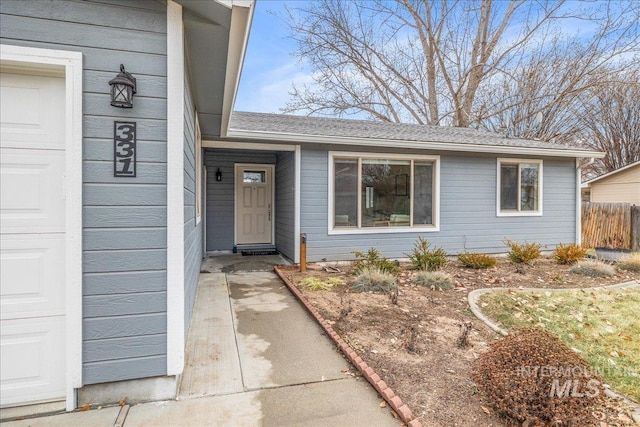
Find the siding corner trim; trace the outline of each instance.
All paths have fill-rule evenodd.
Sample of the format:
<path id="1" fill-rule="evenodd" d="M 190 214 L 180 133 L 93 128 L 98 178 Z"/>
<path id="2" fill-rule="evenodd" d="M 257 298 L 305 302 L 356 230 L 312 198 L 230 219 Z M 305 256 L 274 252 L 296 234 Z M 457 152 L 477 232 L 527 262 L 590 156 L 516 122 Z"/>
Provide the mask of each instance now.
<path id="1" fill-rule="evenodd" d="M 183 168 L 184 164 L 183 153 L 184 121 L 184 27 L 182 17 L 182 6 L 171 0 L 167 1 L 167 375 L 178 375 L 183 371 L 185 342 L 184 323 L 184 207 L 183 191 L 184 183 Z"/>

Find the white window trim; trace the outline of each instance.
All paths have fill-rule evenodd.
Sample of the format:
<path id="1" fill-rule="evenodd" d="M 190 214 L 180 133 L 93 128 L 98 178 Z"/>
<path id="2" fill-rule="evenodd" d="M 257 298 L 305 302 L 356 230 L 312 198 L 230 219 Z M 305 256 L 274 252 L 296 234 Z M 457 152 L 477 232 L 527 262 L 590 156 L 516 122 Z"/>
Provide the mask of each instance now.
<path id="1" fill-rule="evenodd" d="M 362 152 L 328 151 L 328 235 L 382 234 L 411 233 L 417 233 L 436 232 L 440 231 L 440 155 L 411 155 L 380 153 Z M 433 218 L 433 225 L 423 226 L 395 227 L 340 228 L 335 228 L 334 205 L 335 177 L 334 160 L 336 157 L 340 158 L 373 159 L 416 160 L 426 160 L 434 162 L 433 208 L 432 212 Z M 413 182 L 414 178 L 412 169 L 410 188 L 411 200 L 413 200 Z M 360 221 L 360 198 L 358 198 L 358 224 Z M 410 208 L 411 216 L 413 213 L 413 201 Z M 361 173 L 359 168 L 358 174 Z"/>
<path id="2" fill-rule="evenodd" d="M 499 217 L 506 217 L 523 216 L 527 217 L 543 215 L 543 195 L 544 191 L 543 186 L 543 159 L 507 158 L 497 158 L 496 202 L 496 215 Z M 539 191 L 538 198 L 538 205 L 539 209 L 536 211 L 511 211 L 501 211 L 501 163 L 534 164 L 538 165 L 539 169 L 539 178 L 538 187 Z M 518 174 L 518 179 L 520 179 L 520 174 Z M 518 198 L 518 203 L 520 203 L 520 198 Z"/>
<path id="3" fill-rule="evenodd" d="M 83 57 L 80 52 L 25 47 L 1 44 L 0 49 L 0 62 L 4 65 L 8 65 L 48 72 L 63 72 L 65 81 L 65 182 L 65 269 L 66 285 L 65 292 L 66 366 L 65 405 L 67 411 L 73 411 L 77 406 L 76 389 L 82 387 L 82 265 L 82 142 Z"/>

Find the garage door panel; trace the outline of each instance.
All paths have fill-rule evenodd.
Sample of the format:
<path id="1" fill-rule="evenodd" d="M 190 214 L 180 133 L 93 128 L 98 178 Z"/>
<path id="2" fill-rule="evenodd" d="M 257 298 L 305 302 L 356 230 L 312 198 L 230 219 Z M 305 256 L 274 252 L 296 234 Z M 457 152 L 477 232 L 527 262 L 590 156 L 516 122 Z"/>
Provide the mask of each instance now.
<path id="1" fill-rule="evenodd" d="M 1 110 L 0 127 L 2 135 L 1 147 L 26 148 L 39 148 L 65 150 L 64 130 L 65 110 L 59 101 L 64 101 L 64 79 L 57 77 L 37 76 L 3 72 L 0 76 L 1 90 L 3 94 L 1 98 Z"/>
<path id="2" fill-rule="evenodd" d="M 64 232 L 65 227 L 64 214 L 65 205 L 64 194 L 64 179 L 63 174 L 65 158 L 64 152 L 44 150 L 28 150 L 0 149 L 0 224 L 3 233 L 48 232 Z"/>
<path id="3" fill-rule="evenodd" d="M 0 348 L 2 355 L 0 359 L 1 372 L 0 391 L 3 406 L 17 404 L 27 401 L 31 402 L 44 401 L 64 396 L 65 372 L 64 368 L 65 364 L 65 322 L 63 316 L 47 318 L 45 322 L 41 319 L 27 319 L 5 320 L 1 321 L 2 334 L 0 340 Z"/>
<path id="4" fill-rule="evenodd" d="M 66 170 L 65 111 L 65 87 L 64 78 L 25 72 L 18 74 L 13 68 L 9 73 L 2 63 L 0 97 L 1 101 L 0 132 L 0 338 L 1 355 L 0 405 L 4 407 L 64 399 L 66 392 L 66 266 L 66 208 L 64 175 Z"/>
<path id="5" fill-rule="evenodd" d="M 0 315 L 2 319 L 7 319 L 25 317 L 58 315 L 64 314 L 65 306 L 65 297 L 64 288 L 58 285 L 65 282 L 64 269 L 59 267 L 65 263 L 65 244 L 63 235 L 7 235 L 2 238 L 0 257 Z"/>

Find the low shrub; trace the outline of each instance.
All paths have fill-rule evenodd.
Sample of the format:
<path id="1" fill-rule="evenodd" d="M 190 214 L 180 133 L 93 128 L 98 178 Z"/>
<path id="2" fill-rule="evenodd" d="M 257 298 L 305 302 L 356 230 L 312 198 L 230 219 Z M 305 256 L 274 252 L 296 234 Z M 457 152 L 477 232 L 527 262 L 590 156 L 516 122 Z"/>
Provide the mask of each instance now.
<path id="1" fill-rule="evenodd" d="M 541 253 L 541 245 L 534 243 L 518 243 L 507 239 L 505 243 L 510 249 L 508 256 L 511 262 L 518 264 L 522 263 L 527 264 L 536 259 L 540 257 Z"/>
<path id="2" fill-rule="evenodd" d="M 508 417 L 519 425 L 536 426 L 577 426 L 592 425 L 592 411 L 602 403 L 603 389 L 603 381 L 593 371 L 582 357 L 570 349 L 552 333 L 538 328 L 526 328 L 515 331 L 506 337 L 494 343 L 489 351 L 480 355 L 473 371 L 473 377 L 480 390 L 484 392 L 489 404 L 501 416 Z"/>
<path id="3" fill-rule="evenodd" d="M 416 274 L 414 278 L 415 283 L 423 286 L 431 288 L 432 287 L 439 290 L 447 290 L 452 289 L 455 283 L 453 278 L 449 274 L 442 272 L 421 271 Z"/>
<path id="4" fill-rule="evenodd" d="M 635 252 L 628 255 L 623 256 L 621 260 L 617 265 L 618 269 L 634 272 L 640 272 L 640 252 Z"/>
<path id="5" fill-rule="evenodd" d="M 575 244 L 570 244 L 566 245 L 562 244 L 559 244 L 554 251 L 553 254 L 556 260 L 560 264 L 573 264 L 582 259 L 587 255 L 587 249 Z"/>
<path id="6" fill-rule="evenodd" d="M 300 281 L 300 285 L 310 290 L 328 290 L 335 286 L 344 285 L 344 280 L 340 278 L 336 277 L 330 277 L 324 280 L 322 280 L 316 277 L 307 277 Z"/>
<path id="7" fill-rule="evenodd" d="M 370 266 L 361 269 L 357 274 L 354 282 L 352 285 L 352 290 L 359 292 L 380 292 L 391 293 L 397 286 L 395 276 L 377 267 Z"/>
<path id="8" fill-rule="evenodd" d="M 382 256 L 382 254 L 376 249 L 372 247 L 366 253 L 358 251 L 351 252 L 355 255 L 354 268 L 354 273 L 357 274 L 364 269 L 372 268 L 376 268 L 386 273 L 396 273 L 399 271 L 399 267 L 393 262 Z"/>
<path id="9" fill-rule="evenodd" d="M 344 285 L 344 280 L 340 278 L 336 277 L 331 277 L 325 280 L 326 283 L 332 286 L 339 286 Z"/>
<path id="10" fill-rule="evenodd" d="M 318 278 L 314 277 L 307 277 L 300 281 L 300 285 L 307 289 L 315 291 L 318 290 L 328 290 L 332 288 L 333 284 L 323 281 Z"/>
<path id="11" fill-rule="evenodd" d="M 458 259 L 463 266 L 468 268 L 481 269 L 486 269 L 492 267 L 497 263 L 497 259 L 493 256 L 487 254 L 479 253 L 473 253 L 465 252 L 458 255 Z"/>
<path id="12" fill-rule="evenodd" d="M 430 245 L 424 238 L 419 237 L 417 242 L 414 243 L 414 248 L 410 254 L 406 254 L 409 258 L 414 269 L 426 271 L 434 271 L 444 266 L 448 261 L 446 252 L 441 248 L 436 248 L 430 251 Z"/>
<path id="13" fill-rule="evenodd" d="M 571 267 L 570 270 L 572 273 L 591 277 L 606 277 L 611 276 L 615 274 L 615 270 L 612 266 L 600 261 L 594 260 L 584 260 L 580 261 Z"/>

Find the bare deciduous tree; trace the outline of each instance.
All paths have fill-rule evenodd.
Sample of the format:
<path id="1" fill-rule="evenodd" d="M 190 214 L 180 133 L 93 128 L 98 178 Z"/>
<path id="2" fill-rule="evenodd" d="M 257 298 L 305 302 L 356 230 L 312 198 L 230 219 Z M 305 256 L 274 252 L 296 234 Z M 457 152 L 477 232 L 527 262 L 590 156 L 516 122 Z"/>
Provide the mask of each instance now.
<path id="1" fill-rule="evenodd" d="M 297 55 L 307 61 L 313 70 L 314 86 L 294 87 L 286 111 L 305 111 L 310 114 L 343 115 L 363 113 L 376 120 L 438 125 L 480 126 L 512 135 L 550 140 L 562 136 L 565 140 L 577 132 L 573 108 L 576 98 L 597 82 L 593 77 L 604 66 L 614 72 L 638 64 L 628 60 L 639 52 L 640 40 L 640 3 L 630 2 L 569 3 L 562 1 L 536 1 L 514 0 L 502 2 L 487 0 L 450 1 L 410 0 L 352 2 L 341 0 L 320 0 L 289 11 L 292 36 L 298 43 Z M 586 31 L 572 35 L 560 26 L 565 23 L 581 23 Z"/>
<path id="2" fill-rule="evenodd" d="M 607 153 L 603 159 L 598 159 L 584 171 L 587 179 L 615 170 L 640 160 L 640 71 L 612 73 L 604 71 L 600 74 L 603 81 L 607 79 L 606 83 L 599 86 L 595 86 L 583 94 L 579 104 L 580 114 L 578 114 L 581 131 L 579 138 L 584 146 Z"/>

